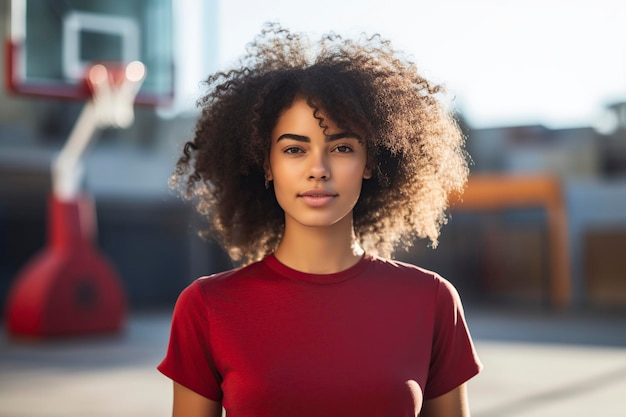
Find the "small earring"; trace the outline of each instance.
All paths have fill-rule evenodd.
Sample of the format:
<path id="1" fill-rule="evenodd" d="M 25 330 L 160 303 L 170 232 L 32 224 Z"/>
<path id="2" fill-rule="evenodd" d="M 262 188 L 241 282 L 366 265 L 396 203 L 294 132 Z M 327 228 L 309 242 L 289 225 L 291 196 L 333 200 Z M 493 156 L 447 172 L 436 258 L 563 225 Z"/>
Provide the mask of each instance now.
<path id="1" fill-rule="evenodd" d="M 268 190 L 269 188 L 269 183 L 268 179 L 265 179 L 265 180 L 264 184 L 266 189 Z"/>

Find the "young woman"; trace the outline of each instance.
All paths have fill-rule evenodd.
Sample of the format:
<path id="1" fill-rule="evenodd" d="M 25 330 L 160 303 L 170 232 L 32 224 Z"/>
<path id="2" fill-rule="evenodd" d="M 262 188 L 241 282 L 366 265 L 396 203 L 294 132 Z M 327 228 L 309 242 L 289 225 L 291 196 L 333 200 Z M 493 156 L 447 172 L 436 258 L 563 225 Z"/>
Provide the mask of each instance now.
<path id="1" fill-rule="evenodd" d="M 451 284 L 433 272 L 389 259 L 395 248 L 408 246 L 418 237 L 429 238 L 435 247 L 450 191 L 462 189 L 468 172 L 460 130 L 438 98 L 439 89 L 418 74 L 415 66 L 378 36 L 351 42 L 331 33 L 313 46 L 303 36 L 269 24 L 250 46 L 238 68 L 208 78 L 208 93 L 200 102 L 202 109 L 193 140 L 187 143 L 172 180 L 208 219 L 213 233 L 233 258 L 242 262 L 239 268 L 196 280 L 180 294 L 174 311 L 169 349 L 158 369 L 174 381 L 174 416 L 198 417 L 219 416 L 223 407 L 229 417 L 469 416 L 465 382 L 479 372 L 480 366 L 467 329 L 459 296 Z"/>

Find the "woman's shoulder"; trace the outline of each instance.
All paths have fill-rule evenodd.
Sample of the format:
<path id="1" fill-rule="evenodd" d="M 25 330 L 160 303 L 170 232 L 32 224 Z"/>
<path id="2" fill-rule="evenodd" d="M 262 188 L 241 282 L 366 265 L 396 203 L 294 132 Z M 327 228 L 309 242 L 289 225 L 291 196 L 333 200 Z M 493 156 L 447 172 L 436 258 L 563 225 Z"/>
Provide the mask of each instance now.
<path id="1" fill-rule="evenodd" d="M 434 271 L 424 268 L 409 262 L 375 256 L 370 256 L 370 269 L 372 272 L 381 273 L 395 277 L 408 277 L 414 279 L 420 279 L 432 281 L 438 281 L 443 279 L 439 274 Z"/>
<path id="2" fill-rule="evenodd" d="M 461 299 L 458 291 L 453 283 L 436 272 L 407 262 L 389 259 L 373 257 L 371 272 L 372 276 L 381 278 L 381 282 L 386 282 L 395 287 L 400 288 L 408 293 L 419 293 L 422 297 L 426 297 L 431 299 L 442 308 L 452 306 L 461 307 Z"/>
<path id="3" fill-rule="evenodd" d="M 389 281 L 395 281 L 399 283 L 414 285 L 423 289 L 426 287 L 434 291 L 438 292 L 442 290 L 449 291 L 455 291 L 453 284 L 436 272 L 409 262 L 373 256 L 370 256 L 370 264 L 369 273 Z"/>
<path id="4" fill-rule="evenodd" d="M 202 291 L 209 289 L 214 290 L 223 287 L 227 287 L 231 285 L 237 285 L 242 281 L 243 281 L 266 275 L 264 266 L 265 260 L 261 260 L 241 267 L 237 267 L 227 270 L 199 277 L 192 282 L 190 286 L 195 286 Z"/>

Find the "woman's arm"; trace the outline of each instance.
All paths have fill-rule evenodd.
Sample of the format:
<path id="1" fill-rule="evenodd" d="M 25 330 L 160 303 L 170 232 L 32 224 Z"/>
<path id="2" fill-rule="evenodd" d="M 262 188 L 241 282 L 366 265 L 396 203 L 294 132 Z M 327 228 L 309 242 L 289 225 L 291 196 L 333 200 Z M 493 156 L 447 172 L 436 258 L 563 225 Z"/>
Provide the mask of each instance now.
<path id="1" fill-rule="evenodd" d="M 174 382 L 173 416 L 174 417 L 222 417 L 222 410 L 221 403 L 208 399 L 178 383 Z"/>
<path id="2" fill-rule="evenodd" d="M 420 417 L 469 417 L 470 415 L 467 396 L 466 384 L 463 384 L 447 393 L 435 398 L 425 401 L 423 405 Z"/>

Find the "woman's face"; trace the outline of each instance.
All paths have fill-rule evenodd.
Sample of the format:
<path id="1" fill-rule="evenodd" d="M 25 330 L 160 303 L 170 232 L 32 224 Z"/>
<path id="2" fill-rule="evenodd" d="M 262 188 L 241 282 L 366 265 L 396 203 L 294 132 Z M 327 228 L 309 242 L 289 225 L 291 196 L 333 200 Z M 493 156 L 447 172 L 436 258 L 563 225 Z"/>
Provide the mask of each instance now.
<path id="1" fill-rule="evenodd" d="M 297 99 L 279 118 L 271 134 L 271 144 L 268 165 L 266 169 L 266 179 L 273 181 L 276 198 L 286 215 L 285 224 L 286 228 L 293 223 L 309 227 L 328 227 L 344 221 L 352 222 L 352 211 L 359 197 L 363 180 L 372 177 L 366 165 L 367 159 L 366 147 L 357 134 L 339 128 L 330 120 L 325 117 L 324 122 L 328 127 L 325 134 L 313 114 L 314 109 L 310 107 L 304 99 Z"/>

